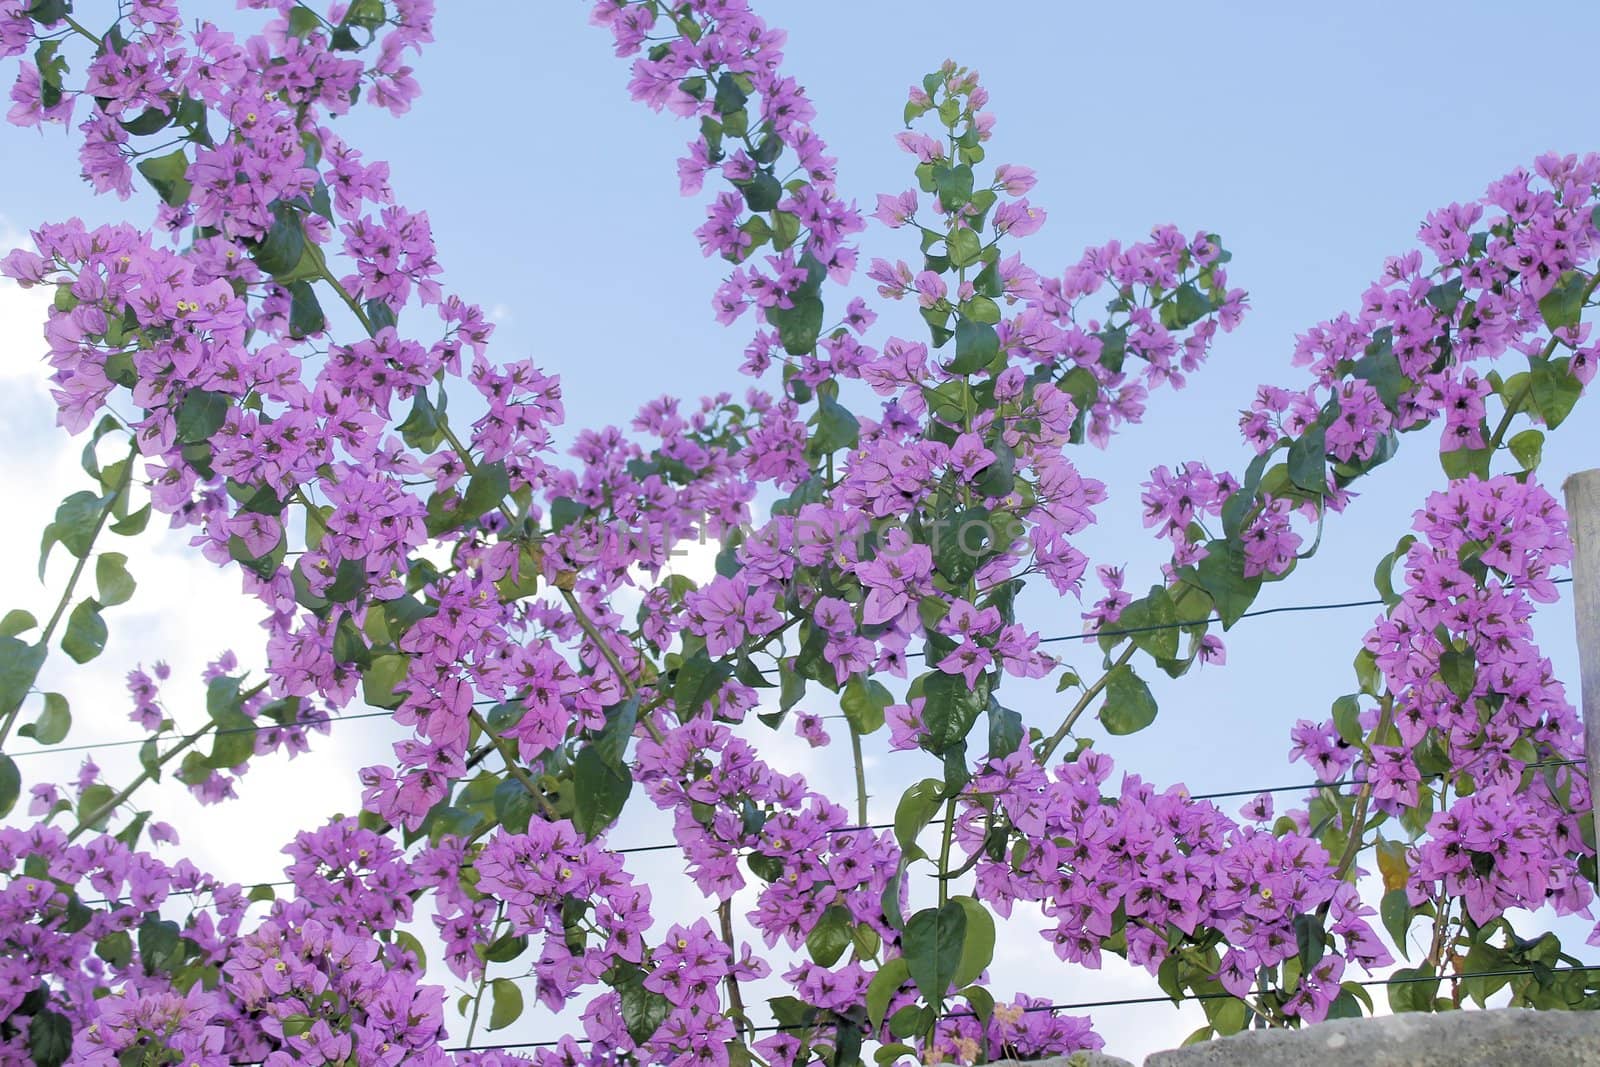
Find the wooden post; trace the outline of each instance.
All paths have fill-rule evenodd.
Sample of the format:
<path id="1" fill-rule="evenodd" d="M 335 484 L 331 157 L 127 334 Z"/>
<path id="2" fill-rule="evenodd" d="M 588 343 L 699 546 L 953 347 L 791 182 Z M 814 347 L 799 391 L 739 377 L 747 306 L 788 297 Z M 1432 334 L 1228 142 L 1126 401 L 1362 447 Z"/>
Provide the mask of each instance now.
<path id="1" fill-rule="evenodd" d="M 1592 799 L 1600 806 L 1600 467 L 1572 474 L 1563 485 L 1571 535 L 1574 542 L 1573 591 L 1581 688 L 1581 712 L 1585 733 L 1585 751 Z"/>

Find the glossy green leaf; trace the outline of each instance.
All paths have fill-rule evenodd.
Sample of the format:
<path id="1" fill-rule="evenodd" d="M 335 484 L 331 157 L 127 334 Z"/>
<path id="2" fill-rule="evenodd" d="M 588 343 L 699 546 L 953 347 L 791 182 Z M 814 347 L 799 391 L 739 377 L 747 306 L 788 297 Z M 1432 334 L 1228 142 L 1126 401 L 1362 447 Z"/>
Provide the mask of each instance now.
<path id="1" fill-rule="evenodd" d="M 522 992 L 515 982 L 506 978 L 498 978 L 491 981 L 492 993 L 492 1005 L 488 1028 L 490 1032 L 508 1027 L 522 1015 L 524 1003 Z"/>
<path id="2" fill-rule="evenodd" d="M 21 786 L 20 771 L 10 756 L 0 753 L 0 818 L 7 816 L 14 807 L 20 794 Z"/>
<path id="3" fill-rule="evenodd" d="M 40 669 L 45 661 L 47 650 L 44 645 L 32 645 L 11 636 L 0 637 L 0 716 L 7 716 L 19 708 L 35 683 Z"/>
<path id="4" fill-rule="evenodd" d="M 1207 556 L 1196 564 L 1192 570 L 1184 573 L 1185 580 L 1190 580 L 1211 596 L 1214 609 L 1225 631 L 1239 621 L 1250 608 L 1258 595 L 1262 584 L 1260 576 L 1244 577 L 1245 556 L 1242 543 L 1234 540 L 1214 540 L 1206 544 Z"/>
<path id="5" fill-rule="evenodd" d="M 1122 664 L 1111 668 L 1105 688 L 1105 702 L 1098 716 L 1109 733 L 1116 735 L 1130 734 L 1148 727 L 1155 719 L 1158 711 L 1157 704 L 1147 685 L 1128 664 Z"/>
<path id="6" fill-rule="evenodd" d="M 906 925 L 902 940 L 903 950 L 910 977 L 930 1004 L 940 1003 L 948 991 L 963 958 L 967 926 L 966 909 L 953 899 L 941 907 L 924 909 L 911 916 Z"/>
<path id="7" fill-rule="evenodd" d="M 300 339 L 318 334 L 326 329 L 326 317 L 311 281 L 301 279 L 291 282 L 288 286 L 290 297 L 289 332 L 291 338 Z"/>
<path id="8" fill-rule="evenodd" d="M 1552 330 L 1576 326 L 1581 320 L 1584 303 L 1584 292 L 1590 279 L 1580 271 L 1568 270 L 1561 275 L 1556 284 L 1539 302 L 1540 313 L 1546 323 Z"/>
<path id="9" fill-rule="evenodd" d="M 186 177 L 188 161 L 184 151 L 180 148 L 161 156 L 146 157 L 137 163 L 137 169 L 166 203 L 173 206 L 181 205 L 187 200 L 191 189 L 191 184 Z"/>
<path id="10" fill-rule="evenodd" d="M 898 993 L 910 976 L 906 959 L 901 955 L 887 961 L 875 974 L 868 987 L 866 998 L 866 1006 L 869 1020 L 875 1030 L 881 1026 L 888 1004 L 893 996 Z"/>
<path id="11" fill-rule="evenodd" d="M 1287 461 L 1290 480 L 1296 486 L 1309 493 L 1320 495 L 1326 491 L 1325 430 L 1319 425 L 1309 429 L 1291 444 Z"/>
<path id="12" fill-rule="evenodd" d="M 841 697 L 841 708 L 852 728 L 859 734 L 871 734 L 883 726 L 885 719 L 885 709 L 894 699 L 889 690 L 879 682 L 857 673 L 851 677 Z"/>
<path id="13" fill-rule="evenodd" d="M 952 979 L 954 986 L 965 986 L 977 980 L 993 959 L 996 936 L 996 927 L 993 917 L 987 908 L 974 897 L 962 895 L 950 898 L 965 912 L 965 924 L 962 953 Z"/>
<path id="14" fill-rule="evenodd" d="M 812 929 L 806 940 L 806 947 L 813 960 L 822 967 L 833 967 L 852 945 L 850 913 L 841 906 L 830 906 Z"/>
<path id="15" fill-rule="evenodd" d="M 370 665 L 362 673 L 363 700 L 374 707 L 389 709 L 398 708 L 404 700 L 404 695 L 395 690 L 405 682 L 409 666 L 409 657 L 402 653 L 375 655 Z"/>
<path id="16" fill-rule="evenodd" d="M 1524 470 L 1532 470 L 1538 467 L 1542 458 L 1542 451 L 1544 440 L 1544 433 L 1537 429 L 1526 429 L 1512 436 L 1507 443 L 1514 457 Z"/>
<path id="17" fill-rule="evenodd" d="M 916 783 L 905 791 L 897 805 L 894 821 L 894 832 L 903 854 L 921 854 L 915 840 L 931 820 L 942 802 L 943 784 L 941 779 L 929 778 Z"/>
<path id="18" fill-rule="evenodd" d="M 32 738 L 42 745 L 55 745 L 64 740 L 70 730 L 72 719 L 68 700 L 60 693 L 49 692 L 44 694 L 44 707 L 38 718 L 32 725 Z"/>
<path id="19" fill-rule="evenodd" d="M 780 342 L 789 355 L 806 355 L 814 351 L 822 327 L 825 311 L 824 303 L 818 294 L 807 287 L 790 295 L 792 307 L 788 308 L 770 307 L 764 310 L 766 321 L 777 330 Z"/>
<path id="20" fill-rule="evenodd" d="M 479 466 L 471 478 L 463 500 L 462 511 L 474 519 L 499 506 L 510 491 L 509 479 L 504 462 L 496 462 Z"/>
<path id="21" fill-rule="evenodd" d="M 572 821 L 577 829 L 592 839 L 609 827 L 623 809 L 633 785 L 633 780 L 626 767 L 616 762 L 609 761 L 591 744 L 580 751 L 574 762 L 574 782 L 575 810 Z"/>
<path id="22" fill-rule="evenodd" d="M 60 1067 L 70 1055 L 74 1044 L 72 1023 L 66 1016 L 46 1008 L 34 1015 L 28 1025 L 28 1045 L 30 1057 L 35 1067 Z"/>
<path id="23" fill-rule="evenodd" d="M 969 375 L 977 372 L 992 363 L 999 352 L 999 338 L 994 326 L 964 315 L 958 317 L 954 333 L 957 354 L 948 366 L 949 372 L 959 375 Z"/>
<path id="24" fill-rule="evenodd" d="M 91 597 L 78 604 L 68 617 L 67 627 L 61 641 L 61 649 L 78 664 L 86 663 L 97 657 L 104 649 L 108 636 L 107 627 L 99 611 L 100 604 Z"/>
<path id="25" fill-rule="evenodd" d="M 127 556 L 121 553 L 106 552 L 100 554 L 96 561 L 96 579 L 98 591 L 98 599 L 103 606 L 115 606 L 130 600 L 136 588 L 136 582 L 126 568 Z"/>

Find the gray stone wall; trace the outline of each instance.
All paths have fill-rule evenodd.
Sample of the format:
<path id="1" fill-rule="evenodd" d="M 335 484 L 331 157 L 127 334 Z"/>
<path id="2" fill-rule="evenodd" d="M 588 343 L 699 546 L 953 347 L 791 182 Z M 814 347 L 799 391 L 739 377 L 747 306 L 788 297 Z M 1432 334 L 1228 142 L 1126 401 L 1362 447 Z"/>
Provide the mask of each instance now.
<path id="1" fill-rule="evenodd" d="M 1416 1013 L 1330 1022 L 1300 1030 L 1264 1030 L 1152 1055 L 1143 1067 L 1600 1067 L 1600 1012 L 1543 1012 L 1513 1009 L 1426 1014 Z M 1082 1054 L 1034 1062 L 1033 1067 L 1134 1067 L 1130 1062 L 1109 1055 Z"/>

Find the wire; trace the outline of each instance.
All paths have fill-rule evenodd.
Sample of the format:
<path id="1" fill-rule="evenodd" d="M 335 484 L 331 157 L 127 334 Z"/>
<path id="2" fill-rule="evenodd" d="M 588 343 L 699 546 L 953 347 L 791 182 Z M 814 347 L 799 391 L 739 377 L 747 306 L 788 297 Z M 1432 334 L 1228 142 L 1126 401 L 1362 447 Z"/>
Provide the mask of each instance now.
<path id="1" fill-rule="evenodd" d="M 273 730 L 315 727 L 340 722 L 377 718 L 392 718 L 392 711 L 376 711 L 320 719 L 302 720 L 285 724 L 271 723 L 246 727 L 223 728 L 213 731 L 213 735 L 223 735 L 237 733 L 257 733 Z M 9 754 L 15 758 L 140 745 L 159 739 L 159 734 L 143 738 L 126 739 L 68 746 L 56 746 Z"/>
<path id="2" fill-rule="evenodd" d="M 1311 789 L 1330 788 L 1364 783 L 1357 779 L 1340 780 L 1199 794 L 1192 794 L 1187 798 L 1192 801 L 1209 800 Z M 674 842 L 648 845 L 613 848 L 607 851 L 618 854 L 637 854 L 680 849 L 681 845 Z M 891 823 L 851 825 L 825 831 L 829 834 L 836 834 L 893 829 L 895 824 Z M 1587 762 L 1585 757 L 1525 764 L 1525 770 L 1581 765 Z M 251 883 L 251 888 L 288 886 L 293 884 L 292 879 Z M 210 890 L 171 890 L 167 897 L 190 896 Z M 86 905 L 108 904 L 117 902 L 107 899 L 84 901 Z M 1421 776 L 1424 780 L 1443 777 L 1448 771 Z"/>
<path id="3" fill-rule="evenodd" d="M 1040 644 L 1093 639 L 1101 637 L 1120 636 L 1206 624 L 1222 620 L 1218 615 L 1199 619 L 1118 629 L 1090 631 L 1074 635 L 1062 635 L 1040 638 Z M 1385 605 L 1382 599 L 1334 603 L 1284 606 L 1244 612 L 1240 619 L 1287 613 L 1321 611 Z M 151 738 L 139 738 L 69 746 L 55 746 L 7 755 L 22 757 L 144 744 Z M 371 712 L 309 722 L 218 730 L 217 734 L 266 730 L 390 716 L 390 712 Z M 1573 578 L 1552 579 L 1553 584 L 1571 583 Z M 926 657 L 928 651 L 924 648 L 908 655 Z M 499 700 L 474 701 L 475 705 L 497 704 Z M 839 718 L 845 716 L 829 715 L 822 718 Z"/>
<path id="4" fill-rule="evenodd" d="M 1214 992 L 1129 998 L 1109 1000 L 1041 1005 L 1021 1009 L 1028 1013 L 1078 1010 L 1219 999 L 1239 999 L 1226 992 Z M 1531 967 L 1479 972 L 1457 975 L 1419 976 L 1355 980 L 1354 984 L 1370 987 L 1465 980 L 1475 978 L 1512 977 L 1539 974 Z M 552 1047 L 559 1045 L 563 1039 L 493 1045 L 452 1046 L 442 1050 L 448 1052 L 510 1051 L 518 1049 Z M 1541 968 L 1546 974 L 1600 971 L 1600 964 L 1579 965 Z M 798 1028 L 781 1024 L 768 1024 L 752 1027 L 755 1032 L 772 1032 Z M 948 1019 L 977 1017 L 975 1011 L 968 1009 L 948 1013 L 942 1017 Z M 1270 990 L 1250 990 L 1246 996 L 1257 996 L 1274 991 Z M 591 1038 L 571 1038 L 578 1043 L 595 1043 Z"/>
<path id="5" fill-rule="evenodd" d="M 1063 635 L 1039 639 L 1040 644 L 1089 639 L 1111 636 L 1121 636 L 1205 624 L 1222 621 L 1220 616 L 1212 615 L 1201 619 L 1108 630 L 1104 629 L 1087 632 L 1076 635 Z M 1293 605 L 1253 610 L 1242 613 L 1238 619 L 1253 618 L 1277 614 L 1354 608 L 1386 605 L 1386 601 L 1379 599 L 1322 604 Z M 1570 577 L 1552 579 L 1552 584 L 1568 584 L 1574 580 Z"/>

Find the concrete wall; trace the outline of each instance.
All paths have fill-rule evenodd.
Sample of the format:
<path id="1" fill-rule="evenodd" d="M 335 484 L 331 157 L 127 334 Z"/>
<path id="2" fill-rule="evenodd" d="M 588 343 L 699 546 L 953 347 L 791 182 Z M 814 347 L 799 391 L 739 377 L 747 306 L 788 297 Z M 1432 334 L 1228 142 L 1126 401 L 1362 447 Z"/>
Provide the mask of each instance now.
<path id="1" fill-rule="evenodd" d="M 1416 1013 L 1330 1022 L 1299 1030 L 1252 1031 L 1229 1038 L 1151 1055 L 1143 1067 L 1600 1067 L 1600 1012 L 1541 1012 L 1516 1009 L 1427 1014 Z M 1078 1055 L 1035 1062 L 1033 1067 L 1134 1067 L 1128 1061 L 1105 1055 Z"/>

